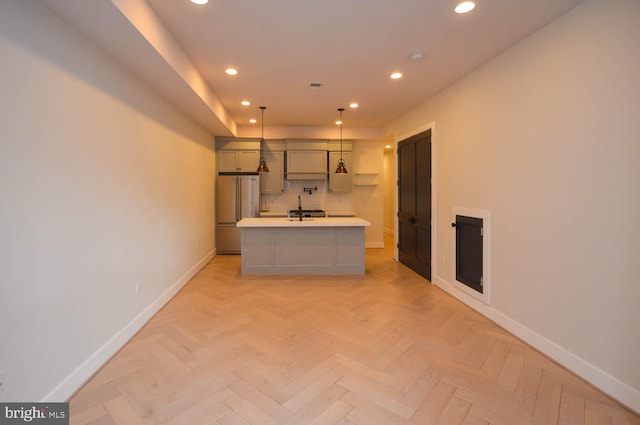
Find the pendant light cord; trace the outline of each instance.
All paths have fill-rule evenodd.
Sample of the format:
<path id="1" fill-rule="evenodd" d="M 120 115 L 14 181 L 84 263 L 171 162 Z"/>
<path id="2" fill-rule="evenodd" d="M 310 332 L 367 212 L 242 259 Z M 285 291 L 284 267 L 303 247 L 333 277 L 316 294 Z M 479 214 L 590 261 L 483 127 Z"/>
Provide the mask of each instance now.
<path id="1" fill-rule="evenodd" d="M 265 173 L 270 171 L 267 165 L 263 150 L 264 140 L 264 111 L 266 108 L 266 106 L 260 106 L 259 108 L 261 111 L 261 128 L 260 151 L 260 161 L 259 166 L 257 170 L 260 173 Z"/>
<path id="2" fill-rule="evenodd" d="M 341 159 L 343 159 L 343 129 L 342 112 L 343 112 L 341 109 L 340 114 L 340 134 L 341 152 Z"/>
<path id="3" fill-rule="evenodd" d="M 338 174 L 347 174 L 348 172 L 345 166 L 345 165 L 343 157 L 343 123 L 342 119 L 343 111 L 346 109 L 342 108 L 338 108 L 340 115 L 339 126 L 340 124 L 340 159 L 338 162 L 338 166 L 336 170 L 337 175 Z"/>
<path id="4" fill-rule="evenodd" d="M 343 161 L 343 120 L 342 116 L 343 114 L 344 108 L 339 108 L 340 118 L 340 156 L 341 154 L 340 160 Z"/>
<path id="5" fill-rule="evenodd" d="M 259 107 L 261 110 L 261 142 L 264 141 L 264 111 L 266 108 L 265 106 L 261 106 Z"/>

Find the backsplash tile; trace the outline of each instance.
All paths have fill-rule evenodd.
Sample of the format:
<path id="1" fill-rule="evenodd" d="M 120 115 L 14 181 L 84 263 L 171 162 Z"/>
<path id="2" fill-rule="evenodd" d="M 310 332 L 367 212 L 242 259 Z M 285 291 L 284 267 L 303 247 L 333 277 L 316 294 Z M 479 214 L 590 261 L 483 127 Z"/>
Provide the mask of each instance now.
<path id="1" fill-rule="evenodd" d="M 268 194 L 262 195 L 262 209 L 268 208 L 269 211 L 286 211 L 290 209 L 296 209 L 298 205 L 298 195 L 300 195 L 303 209 L 322 209 L 328 211 L 337 211 L 352 210 L 352 198 L 351 193 L 332 194 L 327 191 L 328 181 L 285 181 L 285 191 L 281 194 Z M 304 192 L 304 188 L 313 187 L 317 187 L 317 191 L 313 190 L 312 194 Z"/>

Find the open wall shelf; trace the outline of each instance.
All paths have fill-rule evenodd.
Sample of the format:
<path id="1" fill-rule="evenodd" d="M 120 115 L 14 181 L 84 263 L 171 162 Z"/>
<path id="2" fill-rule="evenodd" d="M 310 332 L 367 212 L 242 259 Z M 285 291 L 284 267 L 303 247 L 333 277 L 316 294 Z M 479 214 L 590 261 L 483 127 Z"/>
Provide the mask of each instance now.
<path id="1" fill-rule="evenodd" d="M 353 182 L 354 186 L 375 186 L 379 184 L 379 173 L 354 173 L 354 177 Z"/>

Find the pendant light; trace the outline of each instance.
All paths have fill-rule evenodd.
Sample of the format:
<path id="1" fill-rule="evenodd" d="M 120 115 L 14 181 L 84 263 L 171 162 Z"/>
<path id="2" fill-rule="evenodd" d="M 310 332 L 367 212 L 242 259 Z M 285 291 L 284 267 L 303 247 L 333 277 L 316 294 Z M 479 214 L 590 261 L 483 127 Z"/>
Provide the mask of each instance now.
<path id="1" fill-rule="evenodd" d="M 257 170 L 260 173 L 269 172 L 269 169 L 267 165 L 266 160 L 264 157 L 263 151 L 264 137 L 264 110 L 267 108 L 264 106 L 260 106 L 259 108 L 261 111 L 262 130 L 260 144 L 260 156 L 261 154 L 259 166 Z"/>
<path id="2" fill-rule="evenodd" d="M 337 174 L 347 174 L 348 172 L 345 166 L 345 164 L 343 158 L 343 151 L 342 146 L 343 142 L 342 138 L 342 131 L 343 125 L 342 118 L 342 114 L 345 109 L 343 108 L 338 108 L 340 115 L 339 126 L 340 124 L 340 158 L 338 162 L 338 166 L 335 172 Z"/>

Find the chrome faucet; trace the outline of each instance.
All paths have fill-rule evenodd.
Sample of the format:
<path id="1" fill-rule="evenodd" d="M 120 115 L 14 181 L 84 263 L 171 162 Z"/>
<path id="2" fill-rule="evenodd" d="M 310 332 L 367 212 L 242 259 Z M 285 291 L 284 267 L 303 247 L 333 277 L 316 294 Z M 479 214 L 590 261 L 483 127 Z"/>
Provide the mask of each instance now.
<path id="1" fill-rule="evenodd" d="M 299 221 L 302 221 L 302 210 L 301 197 L 302 196 L 298 195 L 298 209 Z"/>

